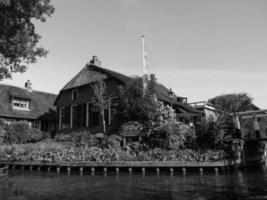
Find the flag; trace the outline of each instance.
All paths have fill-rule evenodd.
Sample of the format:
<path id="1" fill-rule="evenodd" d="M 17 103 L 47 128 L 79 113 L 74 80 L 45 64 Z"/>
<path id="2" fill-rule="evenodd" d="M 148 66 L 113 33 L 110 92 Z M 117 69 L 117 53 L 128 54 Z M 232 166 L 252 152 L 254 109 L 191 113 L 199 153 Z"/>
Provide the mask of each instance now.
<path id="1" fill-rule="evenodd" d="M 143 94 L 144 96 L 147 89 L 148 83 L 147 81 L 150 79 L 148 71 L 148 66 L 149 64 L 148 59 L 148 55 L 145 45 L 145 40 L 144 36 L 142 36 L 143 48 L 143 67 L 142 65 L 143 73 Z"/>
<path id="2" fill-rule="evenodd" d="M 145 40 L 144 36 L 142 36 L 143 42 L 143 76 L 147 76 L 149 79 L 148 66 L 149 65 L 148 58 L 148 53 L 145 46 Z"/>

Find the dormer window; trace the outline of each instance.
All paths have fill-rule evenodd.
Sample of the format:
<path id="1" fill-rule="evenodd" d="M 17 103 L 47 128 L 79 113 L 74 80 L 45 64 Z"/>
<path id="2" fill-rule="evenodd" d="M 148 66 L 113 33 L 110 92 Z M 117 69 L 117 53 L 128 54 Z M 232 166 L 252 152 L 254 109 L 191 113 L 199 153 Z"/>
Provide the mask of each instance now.
<path id="1" fill-rule="evenodd" d="M 18 110 L 29 110 L 29 100 L 26 99 L 14 98 L 12 100 L 12 105 L 13 109 Z"/>
<path id="2" fill-rule="evenodd" d="M 79 90 L 75 89 L 73 90 L 72 91 L 72 101 L 76 101 L 78 98 L 78 91 Z"/>

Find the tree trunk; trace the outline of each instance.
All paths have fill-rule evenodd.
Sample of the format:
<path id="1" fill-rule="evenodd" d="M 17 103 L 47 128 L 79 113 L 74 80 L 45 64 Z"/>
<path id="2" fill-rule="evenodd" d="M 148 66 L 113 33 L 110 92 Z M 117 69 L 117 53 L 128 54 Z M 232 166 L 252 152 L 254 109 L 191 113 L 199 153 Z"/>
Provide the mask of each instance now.
<path id="1" fill-rule="evenodd" d="M 107 132 L 106 131 L 106 125 L 105 121 L 104 110 L 101 110 L 102 123 L 103 129 L 103 133 Z"/>

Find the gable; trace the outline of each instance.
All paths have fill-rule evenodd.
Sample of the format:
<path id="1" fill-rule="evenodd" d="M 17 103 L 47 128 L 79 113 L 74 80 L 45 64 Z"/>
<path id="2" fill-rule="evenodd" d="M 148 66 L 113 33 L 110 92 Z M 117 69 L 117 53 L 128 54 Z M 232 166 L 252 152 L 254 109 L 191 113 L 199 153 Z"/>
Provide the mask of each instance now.
<path id="1" fill-rule="evenodd" d="M 101 67 L 99 67 L 93 64 L 86 64 L 84 68 L 76 75 L 63 87 L 55 101 L 54 105 L 59 106 L 68 104 L 67 102 L 63 102 L 65 98 L 64 96 L 68 93 L 68 90 L 75 88 L 80 88 L 83 86 L 88 85 L 102 79 L 108 79 L 113 78 L 117 80 L 119 85 L 120 84 L 127 84 L 132 83 L 139 79 L 141 80 L 141 78 L 131 78 L 129 77 L 114 71 Z M 155 90 L 156 90 L 156 95 L 158 99 L 167 103 L 170 103 L 170 99 L 169 97 L 168 90 L 164 85 L 157 83 Z M 181 112 L 187 112 L 200 114 L 200 112 L 192 107 L 176 101 L 177 96 L 175 94 L 174 96 L 173 105 Z M 142 84 L 142 81 L 137 81 L 141 83 L 138 84 Z"/>
<path id="2" fill-rule="evenodd" d="M 78 87 L 89 84 L 93 82 L 95 82 L 100 79 L 106 79 L 107 77 L 107 75 L 103 73 L 99 72 L 95 70 L 90 70 L 88 65 L 86 65 L 82 70 L 67 83 L 61 90 L 66 90 Z"/>

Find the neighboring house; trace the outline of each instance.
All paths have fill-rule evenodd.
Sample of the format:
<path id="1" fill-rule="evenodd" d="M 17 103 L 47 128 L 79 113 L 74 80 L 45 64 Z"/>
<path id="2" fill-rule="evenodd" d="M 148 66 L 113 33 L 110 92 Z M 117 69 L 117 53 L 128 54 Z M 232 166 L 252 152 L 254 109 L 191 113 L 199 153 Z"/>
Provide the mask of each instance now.
<path id="1" fill-rule="evenodd" d="M 100 127 L 100 113 L 94 106 L 91 100 L 94 95 L 91 85 L 101 79 L 105 81 L 107 88 L 107 95 L 109 99 L 109 103 L 108 107 L 105 111 L 105 120 L 107 125 L 110 125 L 112 117 L 118 103 L 117 99 L 119 94 L 119 86 L 124 86 L 129 83 L 133 82 L 134 79 L 114 71 L 109 70 L 101 67 L 101 62 L 93 55 L 93 59 L 75 76 L 62 88 L 54 103 L 57 108 L 58 116 L 58 129 L 90 127 L 88 128 Z M 172 105 L 174 109 L 178 112 L 179 117 L 184 118 L 200 116 L 200 112 L 192 107 L 177 101 L 178 96 L 174 95 L 170 98 L 168 89 L 161 84 L 157 84 L 155 89 L 156 91 L 156 95 L 159 100 Z"/>
<path id="2" fill-rule="evenodd" d="M 56 126 L 56 110 L 53 104 L 57 96 L 54 94 L 32 90 L 30 81 L 28 80 L 25 84 L 25 88 L 7 85 L 0 84 L 0 119 L 4 120 L 6 123 L 10 123 L 13 121 L 19 121 L 21 120 L 29 122 L 30 126 L 41 130 L 45 132 L 55 132 Z"/>
<path id="3" fill-rule="evenodd" d="M 208 120 L 215 120 L 217 119 L 220 112 L 210 103 L 206 101 L 198 101 L 200 102 L 196 102 L 188 103 L 188 105 L 189 105 L 200 111 L 202 113 L 202 117 L 206 119 L 206 120 L 210 119 Z"/>

